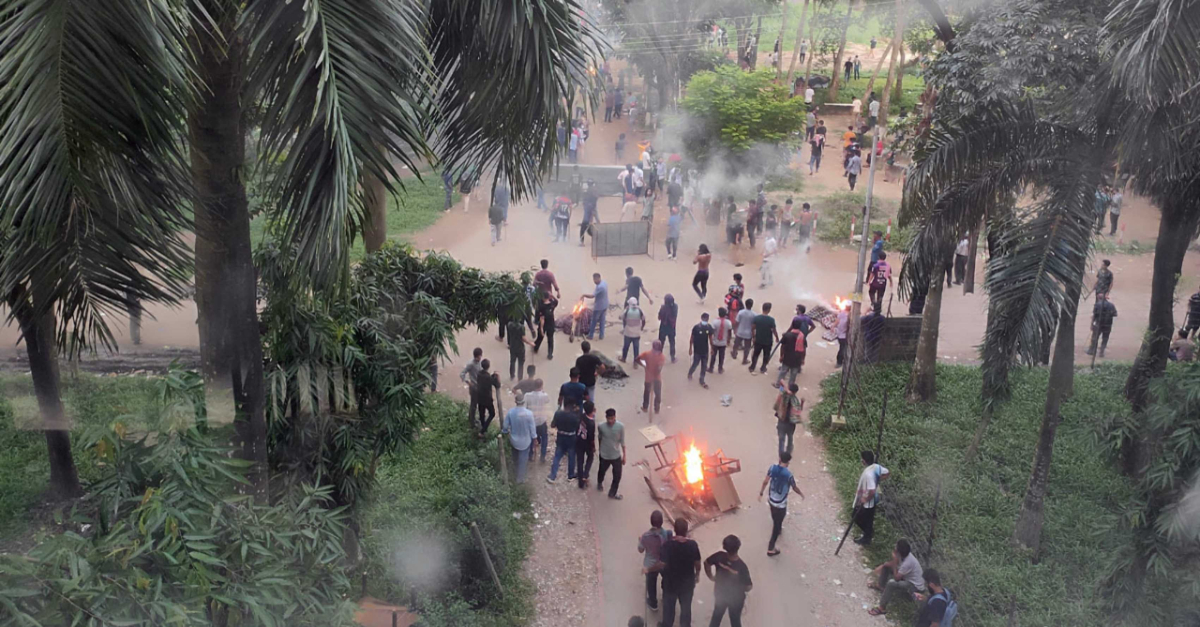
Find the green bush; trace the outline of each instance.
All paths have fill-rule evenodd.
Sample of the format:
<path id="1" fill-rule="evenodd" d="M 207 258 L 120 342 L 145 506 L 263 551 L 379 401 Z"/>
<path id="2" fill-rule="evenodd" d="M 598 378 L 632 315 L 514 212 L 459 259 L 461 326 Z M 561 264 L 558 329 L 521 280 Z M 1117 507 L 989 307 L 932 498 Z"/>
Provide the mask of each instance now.
<path id="1" fill-rule="evenodd" d="M 679 106 L 688 114 L 686 127 L 681 130 L 685 151 L 688 158 L 704 165 L 712 157 L 737 156 L 729 161 L 731 166 L 743 164 L 753 165 L 756 160 L 741 158 L 757 146 L 781 146 L 792 140 L 793 135 L 804 128 L 805 111 L 802 99 L 791 98 L 788 88 L 774 82 L 774 71 L 744 72 L 734 66 L 722 66 L 713 71 L 696 73 L 688 83 L 686 95 Z"/>
<path id="2" fill-rule="evenodd" d="M 1048 485 L 1041 557 L 1037 564 L 1010 543 L 1039 431 L 1048 377 L 1046 368 L 1013 369 L 1013 396 L 997 413 L 974 465 L 964 468 L 961 457 L 971 441 L 980 411 L 980 369 L 969 366 L 937 366 L 937 400 L 928 404 L 907 403 L 902 397 L 911 367 L 899 363 L 861 369 L 861 391 L 855 388 L 846 403 L 846 426 L 836 431 L 826 427 L 838 404 L 839 376 L 832 376 L 823 383 L 823 399 L 810 413 L 815 430 L 826 438 L 829 468 L 848 507 L 861 469 L 858 452 L 875 447 L 882 397 L 889 391 L 881 461 L 892 473 L 883 487 L 882 515 L 877 518 L 876 540 L 867 552 L 871 567 L 885 560 L 898 537 L 910 538 L 925 568 L 936 567 L 958 598 L 960 609 L 956 627 L 998 627 L 1005 626 L 1014 600 L 1022 625 L 1090 626 L 1108 623 L 1098 591 L 1111 549 L 1120 539 L 1119 533 L 1091 523 L 1131 499 L 1131 487 L 1110 464 L 1093 435 L 1106 417 L 1129 412 L 1120 387 L 1128 367 L 1109 366 L 1075 376 L 1074 395 L 1063 406 Z M 939 486 L 941 497 L 932 551 L 928 548 L 933 502 Z"/>
<path id="3" fill-rule="evenodd" d="M 861 233 L 861 222 L 862 208 L 865 203 L 865 194 L 861 192 L 840 191 L 809 201 L 818 213 L 817 236 L 820 240 L 831 243 L 850 243 L 850 229 L 852 220 L 855 220 L 855 234 Z M 872 233 L 877 230 L 887 233 L 886 214 L 895 213 L 897 203 L 874 198 L 873 202 L 871 227 L 867 233 Z M 885 250 L 890 251 L 905 250 L 912 233 L 909 228 L 898 228 L 893 223 L 892 236 L 885 243 Z M 884 220 L 879 219 L 880 214 L 885 214 Z"/>
<path id="4" fill-rule="evenodd" d="M 395 600 L 415 599 L 424 624 L 434 627 L 495 627 L 525 624 L 531 616 L 533 588 L 520 574 L 529 547 L 532 512 L 528 495 L 522 488 L 504 483 L 499 475 L 495 440 L 479 443 L 466 421 L 467 406 L 438 395 L 429 395 L 426 426 L 410 446 L 381 460 L 375 489 L 361 511 L 365 555 L 368 565 L 368 587 L 375 596 Z M 505 590 L 501 598 L 491 580 L 478 545 L 468 526 L 473 522 L 479 527 Z"/>
<path id="5" fill-rule="evenodd" d="M 889 114 L 898 115 L 902 108 L 910 113 L 916 110 L 920 95 L 925 91 L 925 83 L 923 77 L 911 75 L 906 71 L 902 85 L 902 95 L 898 102 L 894 97 L 889 103 Z M 853 79 L 847 82 L 839 82 L 839 90 L 837 102 L 846 104 L 850 103 L 857 97 L 863 100 L 863 115 L 867 115 L 866 88 L 870 80 L 864 63 L 863 73 L 858 80 Z M 878 97 L 882 98 L 883 89 L 886 83 L 886 66 L 872 87 Z M 828 88 L 815 89 L 814 102 L 818 107 L 827 103 Z M 827 72 L 821 75 L 828 76 Z"/>

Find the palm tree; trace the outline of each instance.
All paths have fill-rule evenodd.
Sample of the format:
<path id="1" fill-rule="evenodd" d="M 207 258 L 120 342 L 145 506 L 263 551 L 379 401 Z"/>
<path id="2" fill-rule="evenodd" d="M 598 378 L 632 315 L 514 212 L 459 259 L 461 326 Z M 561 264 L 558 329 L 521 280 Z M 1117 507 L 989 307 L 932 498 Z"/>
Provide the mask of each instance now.
<path id="1" fill-rule="evenodd" d="M 245 184 L 247 138 L 257 126 L 259 159 L 278 166 L 269 188 L 281 237 L 297 249 L 297 270 L 313 277 L 319 287 L 334 289 L 347 271 L 346 255 L 363 222 L 364 191 L 359 184 L 364 172 L 382 180 L 390 193 L 398 186 L 393 160 L 416 172 L 418 161 L 433 160 L 454 172 L 470 165 L 502 171 L 519 197 L 531 190 L 535 177 L 556 162 L 555 124 L 567 120 L 576 87 L 600 53 L 599 37 L 574 0 L 519 0 L 483 4 L 467 0 L 416 3 L 393 0 L 326 0 L 321 2 L 117 0 L 101 9 L 63 0 L 25 1 L 12 8 L 3 30 L 5 58 L 28 58 L 10 78 L 28 82 L 28 88 L 5 90 L 5 112 L 20 107 L 42 115 L 5 116 L 5 143 L 27 143 L 22 154 L 38 157 L 47 146 L 41 124 L 59 122 L 63 136 L 85 131 L 115 156 L 96 159 L 84 178 L 60 167 L 30 181 L 34 169 L 7 150 L 1 176 L 6 211 L 29 215 L 48 200 L 58 202 L 55 216 L 71 226 L 69 189 L 86 186 L 94 196 L 110 187 L 138 219 L 168 231 L 183 202 L 170 206 L 139 178 L 126 141 L 178 167 L 186 141 L 195 231 L 195 278 L 202 362 L 211 419 L 233 421 L 244 457 L 257 463 L 252 477 L 261 489 L 265 480 L 266 434 L 261 346 Z M 49 220 L 25 220 L 16 225 L 30 242 Z M 128 106 L 113 113 L 110 98 L 127 94 Z M 84 80 L 58 80 L 85 71 L 100 75 Z M 54 115 L 67 107 L 78 115 L 65 120 Z M 91 153 L 81 150 L 60 157 L 83 159 Z M 88 52 L 112 50 L 109 56 L 88 58 Z M 131 136 L 115 123 L 124 122 L 136 132 Z M 31 75 L 54 69 L 44 81 Z"/>
<path id="2" fill-rule="evenodd" d="M 188 70 L 170 6 L 158 1 L 118 0 L 110 3 L 12 2 L 0 14 L 0 85 L 0 212 L 0 296 L 21 329 L 49 452 L 51 493 L 71 497 L 82 492 L 71 454 L 70 436 L 61 398 L 58 364 L 60 350 L 72 355 L 94 346 L 116 349 L 105 315 L 123 313 L 134 301 L 171 302 L 183 297 L 188 263 L 180 233 L 187 225 L 182 209 L 187 195 L 185 157 L 176 140 L 179 116 L 190 93 L 183 78 Z M 178 88 L 159 90 L 165 82 Z"/>

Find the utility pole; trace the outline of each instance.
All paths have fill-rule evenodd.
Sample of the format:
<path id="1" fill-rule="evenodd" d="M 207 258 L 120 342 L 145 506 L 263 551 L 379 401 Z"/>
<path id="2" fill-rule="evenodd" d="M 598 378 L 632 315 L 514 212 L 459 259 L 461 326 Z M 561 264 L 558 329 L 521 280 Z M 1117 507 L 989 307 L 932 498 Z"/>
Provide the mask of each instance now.
<path id="1" fill-rule="evenodd" d="M 878 124 L 874 129 L 868 152 L 871 157 L 862 220 L 862 228 L 854 289 L 851 299 L 852 303 L 850 326 L 848 338 L 849 350 L 848 360 L 843 367 L 841 383 L 842 389 L 842 399 L 839 403 L 838 416 L 842 415 L 845 394 L 849 373 L 859 352 L 858 340 L 861 332 L 861 310 L 866 260 L 870 230 L 870 221 L 876 165 L 878 158 L 874 153 L 874 147 L 878 138 L 883 137 L 887 128 Z"/>

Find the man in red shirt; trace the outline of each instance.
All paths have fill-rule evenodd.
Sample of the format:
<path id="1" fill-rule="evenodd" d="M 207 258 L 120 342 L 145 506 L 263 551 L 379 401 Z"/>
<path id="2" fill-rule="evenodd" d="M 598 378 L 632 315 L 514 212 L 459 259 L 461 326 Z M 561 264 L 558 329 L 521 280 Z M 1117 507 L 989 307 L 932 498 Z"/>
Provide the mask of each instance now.
<path id="1" fill-rule="evenodd" d="M 548 270 L 549 261 L 543 258 L 540 262 L 541 270 L 536 273 L 534 277 L 534 285 L 542 292 L 543 297 L 551 295 L 551 290 L 553 290 L 554 297 L 561 300 L 561 294 L 554 274 Z"/>
<path id="2" fill-rule="evenodd" d="M 662 386 L 662 370 L 665 363 L 666 357 L 663 353 L 663 345 L 661 341 L 655 340 L 652 345 L 652 350 L 638 355 L 637 360 L 645 369 L 645 377 L 642 412 L 646 412 L 649 406 L 651 390 L 654 394 L 654 412 L 660 414 Z"/>

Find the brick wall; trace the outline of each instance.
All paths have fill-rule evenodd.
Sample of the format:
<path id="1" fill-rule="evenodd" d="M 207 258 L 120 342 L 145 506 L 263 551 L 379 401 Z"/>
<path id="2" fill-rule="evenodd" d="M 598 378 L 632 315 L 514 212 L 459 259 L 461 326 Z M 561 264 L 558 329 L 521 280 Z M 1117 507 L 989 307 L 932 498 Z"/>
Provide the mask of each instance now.
<path id="1" fill-rule="evenodd" d="M 910 315 L 910 316 L 886 317 L 879 341 L 874 345 L 866 344 L 866 362 L 889 362 L 904 361 L 911 362 L 915 360 L 921 325 L 921 315 Z"/>

